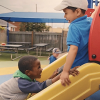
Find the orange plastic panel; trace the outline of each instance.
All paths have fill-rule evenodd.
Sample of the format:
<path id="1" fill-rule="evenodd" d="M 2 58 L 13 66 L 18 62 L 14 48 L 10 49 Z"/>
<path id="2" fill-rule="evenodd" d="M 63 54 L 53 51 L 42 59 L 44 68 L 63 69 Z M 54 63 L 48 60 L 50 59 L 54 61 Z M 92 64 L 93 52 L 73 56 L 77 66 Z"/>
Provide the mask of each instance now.
<path id="1" fill-rule="evenodd" d="M 93 19 L 90 30 L 89 40 L 89 44 L 88 48 L 89 52 L 89 60 L 92 61 L 96 61 L 100 62 L 100 5 L 99 5 L 97 10 L 96 11 L 96 12 Z"/>

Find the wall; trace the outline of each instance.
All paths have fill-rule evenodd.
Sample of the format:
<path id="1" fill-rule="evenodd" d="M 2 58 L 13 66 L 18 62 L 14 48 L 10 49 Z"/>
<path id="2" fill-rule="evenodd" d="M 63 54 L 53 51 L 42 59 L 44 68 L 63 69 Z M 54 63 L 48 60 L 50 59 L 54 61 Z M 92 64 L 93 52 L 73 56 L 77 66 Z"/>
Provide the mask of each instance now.
<path id="1" fill-rule="evenodd" d="M 3 43 L 7 43 L 7 35 L 5 30 L 1 31 L 0 29 L 0 44 Z"/>
<path id="2" fill-rule="evenodd" d="M 21 22 L 8 22 L 11 24 L 15 26 L 16 26 L 15 29 L 15 31 L 20 31 L 19 28 L 20 30 L 20 26 Z"/>

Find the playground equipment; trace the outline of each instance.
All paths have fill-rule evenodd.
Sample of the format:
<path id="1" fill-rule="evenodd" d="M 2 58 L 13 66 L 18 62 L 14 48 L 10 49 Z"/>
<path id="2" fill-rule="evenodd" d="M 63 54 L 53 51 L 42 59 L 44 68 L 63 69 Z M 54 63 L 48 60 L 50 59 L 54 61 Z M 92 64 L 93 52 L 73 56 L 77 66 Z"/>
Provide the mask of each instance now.
<path id="1" fill-rule="evenodd" d="M 69 86 L 63 87 L 60 82 L 60 80 L 56 82 L 50 86 L 38 93 L 29 99 L 27 100 L 83 100 L 91 95 L 100 89 L 99 84 L 100 86 L 100 65 L 96 63 L 87 63 L 78 68 L 78 69 L 80 73 L 77 77 L 70 76 L 71 84 Z M 98 48 L 100 43 L 98 36 L 99 38 L 100 36 L 99 34 L 100 32 L 99 28 L 100 24 L 98 22 L 100 19 L 100 4 L 96 13 L 94 17 L 92 23 L 90 31 L 89 42 L 89 60 L 93 62 L 97 62 L 100 63 L 100 53 L 99 55 L 100 48 Z M 49 78 L 52 72 L 59 67 L 61 67 L 65 62 L 67 54 L 53 63 L 45 68 L 44 68 L 41 79 L 39 80 L 37 80 L 41 82 L 44 81 Z M 49 74 L 48 72 L 49 70 Z"/>
<path id="2" fill-rule="evenodd" d="M 80 72 L 81 73 L 77 76 L 76 77 L 70 76 L 71 84 L 69 86 L 63 87 L 61 84 L 60 80 L 56 82 L 42 91 L 38 93 L 29 99 L 27 100 L 82 100 L 93 94 L 95 92 L 99 90 L 100 78 L 100 65 L 99 65 L 95 63 L 88 63 L 83 65 L 78 69 Z M 57 65 L 56 63 L 55 65 Z"/>
<path id="3" fill-rule="evenodd" d="M 89 40 L 89 59 L 90 61 L 94 61 L 100 63 L 100 46 L 99 48 L 100 42 L 100 38 L 99 40 L 100 34 L 100 30 L 99 25 L 100 27 L 100 22 L 97 21 L 100 21 L 100 6 L 99 4 L 98 10 L 97 10 L 95 15 L 94 16 L 91 27 L 90 31 Z"/>
<path id="4" fill-rule="evenodd" d="M 93 3 L 95 3 L 96 7 L 98 5 L 99 1 L 100 0 L 87 0 L 89 5 L 88 4 L 88 8 L 93 8 Z"/>

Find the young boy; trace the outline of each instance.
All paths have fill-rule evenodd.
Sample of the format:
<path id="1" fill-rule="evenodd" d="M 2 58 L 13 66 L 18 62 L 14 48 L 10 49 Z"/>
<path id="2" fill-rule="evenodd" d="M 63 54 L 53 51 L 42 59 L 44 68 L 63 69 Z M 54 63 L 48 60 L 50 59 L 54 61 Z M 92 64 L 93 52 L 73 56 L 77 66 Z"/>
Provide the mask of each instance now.
<path id="1" fill-rule="evenodd" d="M 54 75 L 53 74 L 52 79 L 49 79 L 41 83 L 35 80 L 37 78 L 41 78 L 42 69 L 41 66 L 39 59 L 35 58 L 37 57 L 29 56 L 25 56 L 23 57 L 19 60 L 18 65 L 19 70 L 18 70 L 13 74 L 13 78 L 12 78 L 9 80 L 0 85 L 0 100 L 25 100 L 27 97 L 29 93 L 37 93 L 44 89 L 50 85 L 58 80 L 59 80 L 60 76 L 60 73 L 58 76 L 55 72 Z M 77 69 L 74 69 L 69 72 L 69 73 L 73 75 L 77 74 L 79 73 L 75 70 Z"/>
<path id="2" fill-rule="evenodd" d="M 92 20 L 92 18 L 87 18 L 87 15 L 85 15 L 85 11 L 87 10 L 88 4 L 87 0 L 63 0 L 60 5 L 59 5 L 54 9 L 59 10 L 64 10 L 62 11 L 66 14 L 65 15 L 64 17 L 67 19 L 70 24 L 68 33 L 67 38 L 68 54 L 67 59 L 66 57 L 66 62 L 64 66 L 63 71 L 61 74 L 60 78 L 61 80 L 61 84 L 65 86 L 67 82 L 68 86 L 70 82 L 69 77 L 69 72 L 70 68 L 74 68 L 75 66 L 79 66 L 84 64 L 88 62 L 89 61 L 88 56 L 88 41 L 90 28 Z"/>
<path id="3" fill-rule="evenodd" d="M 18 65 L 19 70 L 18 70 L 13 74 L 13 78 L 4 83 L 0 85 L 0 100 L 22 100 L 26 99 L 29 93 L 37 93 L 39 92 L 59 79 L 59 76 L 61 75 L 59 75 L 52 79 L 49 79 L 41 83 L 34 80 L 37 78 L 41 78 L 42 69 L 40 63 L 39 59 L 35 58 L 37 57 L 29 56 L 25 56 L 23 57 L 19 60 Z"/>
<path id="4" fill-rule="evenodd" d="M 56 60 L 57 60 L 57 58 L 61 52 L 58 48 L 54 48 L 52 51 L 52 55 L 47 59 L 51 62 L 48 63 L 50 64 Z"/>

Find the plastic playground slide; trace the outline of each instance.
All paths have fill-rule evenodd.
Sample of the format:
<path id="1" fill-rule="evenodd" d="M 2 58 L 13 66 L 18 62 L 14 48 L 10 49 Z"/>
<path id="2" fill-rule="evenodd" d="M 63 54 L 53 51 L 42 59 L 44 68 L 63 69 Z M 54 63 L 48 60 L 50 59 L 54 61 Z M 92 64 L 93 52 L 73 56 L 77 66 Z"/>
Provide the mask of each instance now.
<path id="1" fill-rule="evenodd" d="M 99 90 L 100 78 L 100 65 L 95 63 L 88 63 L 83 65 L 79 68 L 77 69 L 81 72 L 80 73 L 78 76 L 74 77 L 70 75 L 71 84 L 70 85 L 65 87 L 61 85 L 60 80 L 56 82 L 40 92 L 36 94 L 32 97 L 29 99 L 27 100 L 83 100 L 88 97 L 94 93 Z M 47 79 L 57 67 L 59 67 L 63 65 L 66 59 L 65 59 L 67 55 L 67 54 L 65 55 L 64 56 L 53 63 L 49 65 L 46 68 L 45 67 L 42 75 L 44 76 L 39 80 L 37 80 L 41 82 Z"/>
<path id="2" fill-rule="evenodd" d="M 37 79 L 37 81 L 41 82 L 46 80 L 47 79 L 52 75 L 55 70 L 63 65 L 64 65 L 64 64 L 66 60 L 66 58 L 68 54 L 67 52 L 66 54 L 55 61 L 44 68 L 43 69 L 41 76 L 42 76 L 41 79 Z"/>

